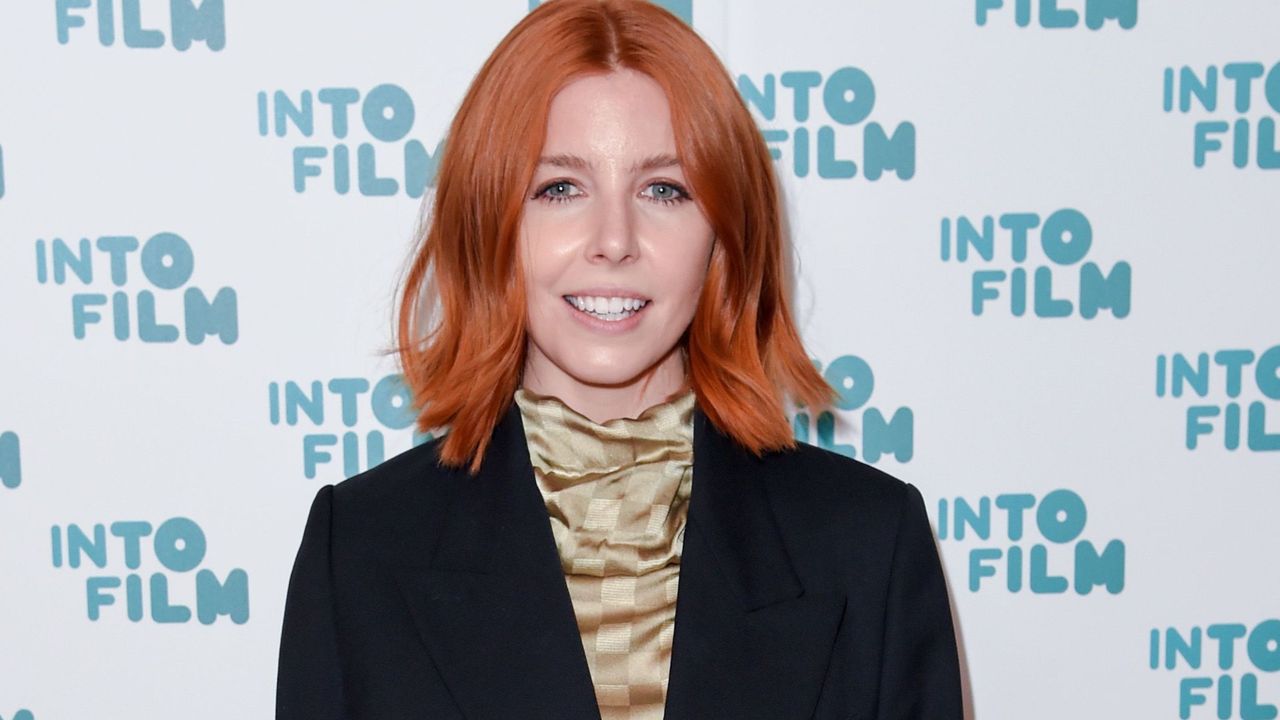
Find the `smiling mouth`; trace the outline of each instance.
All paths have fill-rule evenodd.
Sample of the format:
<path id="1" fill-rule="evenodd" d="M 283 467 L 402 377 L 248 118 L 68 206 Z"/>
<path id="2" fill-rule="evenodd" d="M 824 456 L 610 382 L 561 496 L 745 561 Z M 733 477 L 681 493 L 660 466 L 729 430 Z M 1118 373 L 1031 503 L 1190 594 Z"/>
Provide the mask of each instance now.
<path id="1" fill-rule="evenodd" d="M 634 298 L 608 297 L 589 297 L 563 296 L 564 300 L 577 310 L 597 319 L 607 321 L 618 321 L 631 317 L 646 308 L 653 301 Z"/>

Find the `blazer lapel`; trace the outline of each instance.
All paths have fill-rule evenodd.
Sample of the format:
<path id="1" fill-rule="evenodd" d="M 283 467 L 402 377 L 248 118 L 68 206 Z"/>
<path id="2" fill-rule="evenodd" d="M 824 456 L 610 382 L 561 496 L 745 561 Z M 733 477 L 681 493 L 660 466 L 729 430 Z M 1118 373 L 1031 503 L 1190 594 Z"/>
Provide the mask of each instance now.
<path id="1" fill-rule="evenodd" d="M 561 569 L 547 513 L 534 478 L 518 407 L 513 403 L 494 430 L 480 473 L 474 479 L 459 472 L 457 495 L 428 567 L 402 567 L 398 577 L 419 632 L 455 701 L 467 718 L 551 717 L 599 719 L 599 712 L 567 585 Z"/>
<path id="2" fill-rule="evenodd" d="M 428 564 L 406 558 L 396 573 L 419 633 L 457 704 L 468 718 L 517 717 L 600 718 L 575 616 L 542 499 L 536 485 L 518 407 L 513 402 L 495 429 L 480 472 L 474 479 L 459 472 L 455 498 Z M 765 477 L 772 467 L 735 443 L 694 408 L 694 478 L 682 558 L 665 720 L 701 720 L 711 717 L 809 718 L 816 704 L 832 643 L 844 608 L 844 596 L 805 593 L 785 550 L 766 496 Z M 404 521 L 398 532 L 411 537 L 405 547 L 426 547 L 422 526 Z"/>
<path id="3" fill-rule="evenodd" d="M 805 592 L 786 552 L 766 492 L 766 479 L 778 469 L 765 459 L 757 458 L 719 430 L 699 409 L 695 413 L 694 480 L 682 558 L 665 720 L 686 720 L 715 717 L 793 719 L 813 717 L 834 640 L 846 604 L 843 594 Z M 803 482 L 803 478 L 779 478 L 780 482 Z"/>

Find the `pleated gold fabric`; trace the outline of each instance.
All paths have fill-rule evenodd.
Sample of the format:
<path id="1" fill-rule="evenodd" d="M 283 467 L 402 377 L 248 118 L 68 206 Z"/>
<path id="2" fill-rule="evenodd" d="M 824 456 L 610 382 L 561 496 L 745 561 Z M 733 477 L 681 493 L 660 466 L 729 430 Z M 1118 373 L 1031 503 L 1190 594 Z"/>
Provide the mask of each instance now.
<path id="1" fill-rule="evenodd" d="M 681 554 L 692 481 L 694 392 L 690 389 L 644 411 L 638 418 L 619 418 L 600 425 L 570 408 L 558 398 L 519 389 L 514 396 L 522 416 L 535 477 L 545 502 L 574 609 L 603 720 L 661 720 L 668 684 Z"/>

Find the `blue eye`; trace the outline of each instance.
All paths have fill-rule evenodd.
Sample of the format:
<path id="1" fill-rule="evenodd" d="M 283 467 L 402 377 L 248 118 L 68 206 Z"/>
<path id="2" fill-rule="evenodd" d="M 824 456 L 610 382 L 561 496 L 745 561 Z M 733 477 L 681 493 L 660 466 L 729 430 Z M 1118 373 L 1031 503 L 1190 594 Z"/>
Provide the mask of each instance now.
<path id="1" fill-rule="evenodd" d="M 651 183 L 648 188 L 655 188 L 654 192 L 651 196 L 654 200 L 666 205 L 682 202 L 689 199 L 687 191 L 682 187 L 676 183 L 665 181 Z"/>
<path id="2" fill-rule="evenodd" d="M 534 196 L 535 199 L 544 199 L 553 202 L 566 202 L 577 195 L 564 194 L 570 188 L 576 187 L 572 182 L 565 180 L 557 180 L 549 183 L 542 187 Z"/>

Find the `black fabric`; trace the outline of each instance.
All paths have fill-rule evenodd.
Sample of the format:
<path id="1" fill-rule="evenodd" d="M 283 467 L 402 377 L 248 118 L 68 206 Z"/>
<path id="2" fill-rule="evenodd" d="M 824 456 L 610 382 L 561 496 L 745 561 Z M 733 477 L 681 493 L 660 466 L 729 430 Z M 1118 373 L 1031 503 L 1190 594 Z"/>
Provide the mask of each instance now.
<path id="1" fill-rule="evenodd" d="M 436 439 L 316 494 L 290 580 L 279 657 L 276 716 L 281 720 L 599 718 L 591 679 L 543 501 L 536 487 L 518 407 L 513 403 L 496 428 L 478 477 L 436 465 Z M 765 720 L 959 720 L 963 717 L 958 661 L 946 586 L 922 497 L 916 488 L 866 464 L 808 445 L 756 458 L 694 410 L 694 477 L 678 594 L 666 720 L 760 719 Z"/>

